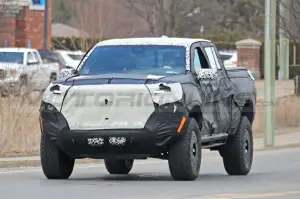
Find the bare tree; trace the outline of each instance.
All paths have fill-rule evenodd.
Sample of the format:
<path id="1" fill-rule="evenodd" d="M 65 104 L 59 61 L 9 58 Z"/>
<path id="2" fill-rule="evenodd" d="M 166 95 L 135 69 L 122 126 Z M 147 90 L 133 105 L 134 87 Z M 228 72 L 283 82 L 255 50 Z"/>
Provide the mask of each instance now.
<path id="1" fill-rule="evenodd" d="M 138 16 L 145 20 L 149 28 L 149 31 L 151 36 L 155 36 L 161 34 L 161 25 L 160 23 L 164 22 L 161 20 L 162 16 L 162 9 L 161 0 L 126 0 L 126 6 L 128 6 L 128 8 L 133 10 Z"/>
<path id="2" fill-rule="evenodd" d="M 129 7 L 148 24 L 150 35 L 153 36 L 165 35 L 174 36 L 178 35 L 178 32 L 180 32 L 181 26 L 186 23 L 185 19 L 199 7 L 202 0 L 126 0 L 128 8 Z M 197 12 L 193 14 L 198 14 Z"/>
<path id="3" fill-rule="evenodd" d="M 284 11 L 283 13 L 279 12 L 279 19 L 280 17 L 279 23 L 279 27 L 283 29 L 285 33 L 288 38 L 295 42 L 299 42 L 300 38 L 300 0 L 293 0 L 287 1 L 277 0 L 277 4 L 279 5 L 282 4 L 283 8 L 283 9 L 287 9 L 289 14 L 284 16 L 281 15 L 282 14 L 284 15 Z"/>

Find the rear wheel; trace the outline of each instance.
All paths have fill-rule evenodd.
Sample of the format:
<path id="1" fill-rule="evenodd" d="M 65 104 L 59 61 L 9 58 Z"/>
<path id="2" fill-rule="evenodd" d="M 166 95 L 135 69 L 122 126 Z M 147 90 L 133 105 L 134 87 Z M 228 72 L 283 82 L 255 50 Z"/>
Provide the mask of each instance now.
<path id="1" fill-rule="evenodd" d="M 174 180 L 182 180 L 189 181 L 194 180 L 198 177 L 200 169 L 201 161 L 201 147 L 200 130 L 198 125 L 195 119 L 189 117 L 188 124 L 188 128 L 186 132 L 184 132 L 182 139 L 177 142 L 170 150 L 168 154 L 168 159 L 170 172 Z"/>
<path id="2" fill-rule="evenodd" d="M 42 168 L 45 176 L 49 179 L 68 179 L 72 173 L 73 171 L 75 160 L 64 153 L 59 149 L 59 147 L 44 134 L 42 134 L 41 139 L 40 151 L 41 161 Z"/>
<path id="3" fill-rule="evenodd" d="M 230 175 L 247 175 L 250 171 L 252 166 L 253 156 L 253 143 L 252 128 L 250 123 L 247 117 L 242 116 L 239 126 L 235 134 L 229 137 L 226 145 L 220 148 L 219 152 L 223 158 L 223 162 L 226 172 Z"/>
<path id="4" fill-rule="evenodd" d="M 133 166 L 134 160 L 130 160 L 116 159 L 106 159 L 104 160 L 105 166 L 107 170 L 110 174 L 128 174 L 131 170 Z"/>

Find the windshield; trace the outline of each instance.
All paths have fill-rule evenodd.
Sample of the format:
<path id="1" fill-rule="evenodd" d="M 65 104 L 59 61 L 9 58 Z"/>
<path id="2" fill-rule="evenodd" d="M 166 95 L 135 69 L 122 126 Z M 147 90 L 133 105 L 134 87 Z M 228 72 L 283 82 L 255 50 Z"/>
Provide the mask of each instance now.
<path id="1" fill-rule="evenodd" d="M 81 61 L 81 59 L 82 59 L 84 55 L 74 54 L 67 54 L 70 58 L 77 61 Z"/>
<path id="2" fill-rule="evenodd" d="M 24 53 L 22 52 L 0 52 L 0 62 L 10 63 L 23 64 L 23 59 Z"/>
<path id="3" fill-rule="evenodd" d="M 56 62 L 61 64 L 65 64 L 64 63 L 62 59 L 59 54 L 58 54 L 54 52 L 43 52 L 39 51 L 40 55 L 42 59 L 43 60 L 47 62 Z"/>
<path id="4" fill-rule="evenodd" d="M 147 74 L 158 75 L 179 74 L 185 72 L 185 54 L 186 52 L 185 47 L 181 46 L 153 45 L 129 45 L 123 46 L 102 46 L 96 47 L 83 64 L 79 72 L 82 75 L 93 75 L 109 73 L 132 73 Z"/>

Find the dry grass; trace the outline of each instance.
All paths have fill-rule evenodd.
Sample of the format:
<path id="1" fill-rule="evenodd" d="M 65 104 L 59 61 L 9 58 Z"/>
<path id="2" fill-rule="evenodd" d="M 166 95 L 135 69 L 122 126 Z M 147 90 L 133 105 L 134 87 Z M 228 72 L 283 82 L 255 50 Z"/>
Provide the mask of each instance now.
<path id="1" fill-rule="evenodd" d="M 16 98 L 0 98 L 0 155 L 29 155 L 38 154 L 39 150 L 40 134 L 39 120 L 38 117 L 39 103 L 33 105 L 25 104 L 21 105 L 20 99 Z M 296 128 L 300 127 L 300 98 L 289 96 L 278 99 L 276 106 L 276 129 L 279 130 L 290 128 Z M 264 123 L 264 110 L 260 102 L 257 105 L 257 112 L 254 124 L 253 130 L 255 134 L 263 133 Z"/>
<path id="2" fill-rule="evenodd" d="M 299 98 L 292 95 L 291 96 L 279 97 L 275 103 L 275 125 L 276 130 L 281 131 L 285 129 L 292 129 L 300 127 L 300 98 Z M 265 103 L 264 103 L 262 99 L 258 101 L 255 119 L 253 126 L 253 130 L 256 134 L 263 133 L 264 127 L 264 106 L 269 105 Z"/>
<path id="3" fill-rule="evenodd" d="M 10 98 L 0 98 L 0 155 L 9 154 L 16 154 L 20 153 L 22 154 L 27 154 L 36 153 L 39 149 L 40 128 L 39 125 L 38 109 L 39 109 L 38 103 L 31 105 L 33 104 L 24 103 L 20 98 L 12 97 Z"/>

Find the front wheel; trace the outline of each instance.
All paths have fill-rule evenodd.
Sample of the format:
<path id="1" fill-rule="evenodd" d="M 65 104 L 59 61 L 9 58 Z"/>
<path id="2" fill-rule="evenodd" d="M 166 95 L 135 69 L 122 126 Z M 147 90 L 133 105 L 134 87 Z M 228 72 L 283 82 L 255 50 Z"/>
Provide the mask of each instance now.
<path id="1" fill-rule="evenodd" d="M 42 169 L 44 173 L 45 176 L 49 179 L 68 179 L 72 173 L 73 171 L 75 160 L 67 155 L 61 151 L 57 145 L 44 134 L 42 134 L 41 139 L 40 152 Z"/>
<path id="2" fill-rule="evenodd" d="M 188 127 L 186 132 L 183 132 L 184 134 L 182 138 L 173 146 L 171 148 L 168 153 L 168 157 L 169 169 L 173 179 L 178 180 L 190 181 L 194 180 L 198 177 L 200 169 L 201 161 L 201 145 L 200 130 L 198 125 L 195 119 L 189 117 L 188 122 Z"/>
<path id="3" fill-rule="evenodd" d="M 110 174 L 129 174 L 133 166 L 134 160 L 130 160 L 116 159 L 106 159 L 104 160 L 105 166 L 107 170 Z"/>
<path id="4" fill-rule="evenodd" d="M 247 175 L 250 171 L 252 166 L 253 156 L 253 139 L 251 123 L 249 121 L 247 117 L 242 116 L 240 122 L 239 126 L 235 134 L 230 136 L 225 146 L 221 147 L 219 151 L 223 158 L 223 162 L 226 172 L 230 175 Z"/>

